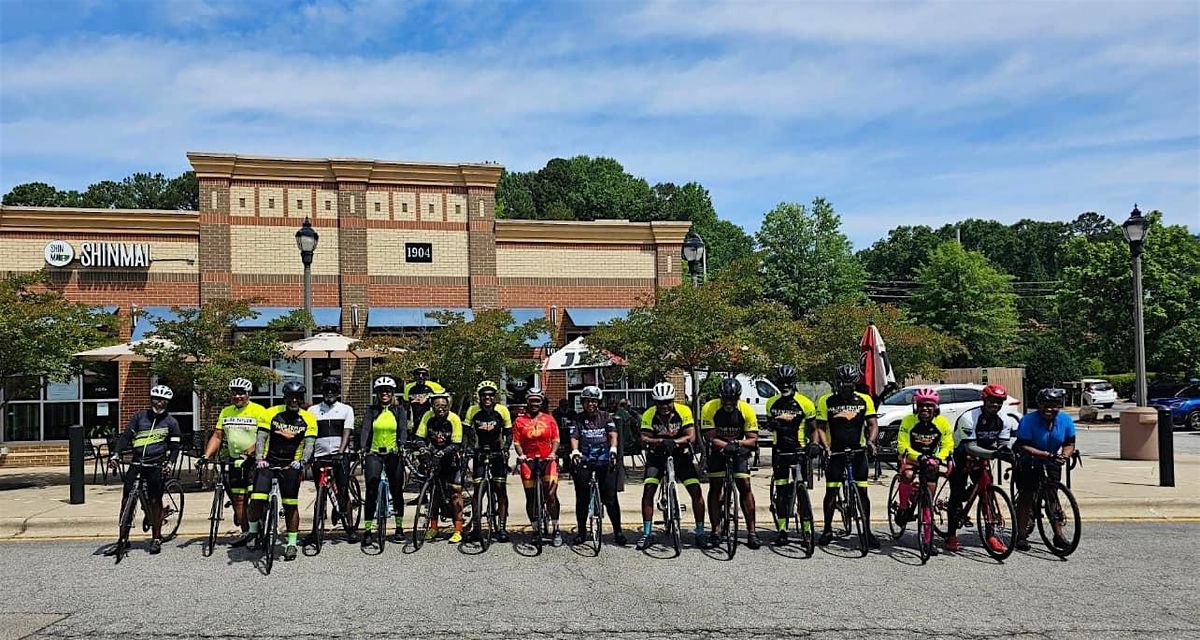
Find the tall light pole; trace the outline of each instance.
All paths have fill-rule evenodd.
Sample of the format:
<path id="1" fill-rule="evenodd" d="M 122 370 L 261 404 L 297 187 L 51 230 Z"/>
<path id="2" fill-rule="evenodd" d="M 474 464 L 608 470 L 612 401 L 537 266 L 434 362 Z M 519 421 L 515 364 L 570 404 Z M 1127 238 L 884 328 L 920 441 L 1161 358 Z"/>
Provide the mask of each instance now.
<path id="1" fill-rule="evenodd" d="M 318 243 L 319 235 L 312 226 L 310 219 L 306 218 L 301 227 L 295 234 L 296 243 L 300 252 L 303 268 L 303 299 L 304 309 L 311 318 L 312 310 L 312 261 Z M 312 359 L 304 358 L 304 385 L 311 401 L 313 391 L 312 382 Z M 312 337 L 311 327 L 305 326 L 304 337 Z"/>
<path id="2" fill-rule="evenodd" d="M 1149 226 L 1149 220 L 1145 218 L 1135 204 L 1130 216 L 1123 224 L 1123 233 L 1130 246 L 1133 263 L 1134 314 L 1135 332 L 1135 356 L 1137 395 L 1136 402 L 1139 407 L 1147 407 L 1148 389 L 1146 373 L 1143 314 L 1143 298 L 1141 264 L 1143 245 Z"/>
<path id="3" fill-rule="evenodd" d="M 705 280 L 707 275 L 706 258 L 706 247 L 704 241 L 698 234 L 693 231 L 689 230 L 682 247 L 682 257 L 688 263 L 689 271 L 694 284 L 699 283 L 701 274 Z"/>

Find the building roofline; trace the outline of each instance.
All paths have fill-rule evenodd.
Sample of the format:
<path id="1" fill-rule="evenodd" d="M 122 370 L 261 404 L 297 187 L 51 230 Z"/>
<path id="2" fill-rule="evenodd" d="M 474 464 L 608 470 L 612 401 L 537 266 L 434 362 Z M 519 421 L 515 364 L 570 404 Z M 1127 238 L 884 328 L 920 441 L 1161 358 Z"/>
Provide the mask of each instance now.
<path id="1" fill-rule="evenodd" d="M 660 221 L 640 223 L 626 220 L 565 221 L 557 220 L 498 219 L 496 223 L 496 242 L 591 244 L 681 244 L 691 226 L 689 221 Z"/>
<path id="2" fill-rule="evenodd" d="M 165 235 L 199 235 L 199 216 L 198 211 L 176 210 L 82 208 L 23 206 L 2 205 L 0 209 L 0 231 L 11 232 L 60 233 L 65 231 L 95 233 Z"/>
<path id="3" fill-rule="evenodd" d="M 215 179 L 333 183 L 340 182 L 354 182 L 372 184 L 474 187 L 495 188 L 503 171 L 502 165 L 486 163 L 434 163 L 345 158 L 287 158 L 203 152 L 188 152 L 187 156 L 199 179 Z"/>

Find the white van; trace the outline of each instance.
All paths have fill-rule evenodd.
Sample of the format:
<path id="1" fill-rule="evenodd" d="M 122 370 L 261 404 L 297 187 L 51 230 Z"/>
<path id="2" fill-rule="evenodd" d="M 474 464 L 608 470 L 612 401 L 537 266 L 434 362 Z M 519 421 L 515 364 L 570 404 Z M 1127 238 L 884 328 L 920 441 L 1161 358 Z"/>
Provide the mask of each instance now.
<path id="1" fill-rule="evenodd" d="M 742 385 L 741 399 L 751 406 L 762 422 L 766 413 L 766 402 L 768 398 L 780 394 L 779 389 L 770 381 L 764 378 L 753 378 L 744 374 L 740 374 L 735 377 Z M 694 397 L 693 390 L 693 384 L 690 374 L 685 374 L 685 394 L 689 400 Z M 727 374 L 719 373 L 708 374 L 717 377 L 723 377 Z M 701 374 L 701 380 L 705 379 L 706 374 Z"/>

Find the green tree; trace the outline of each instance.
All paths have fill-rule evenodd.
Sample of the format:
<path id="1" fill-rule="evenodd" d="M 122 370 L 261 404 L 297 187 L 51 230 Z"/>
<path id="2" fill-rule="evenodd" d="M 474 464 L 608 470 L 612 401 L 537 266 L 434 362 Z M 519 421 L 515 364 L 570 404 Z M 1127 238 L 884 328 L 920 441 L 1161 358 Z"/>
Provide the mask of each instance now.
<path id="1" fill-rule="evenodd" d="M 1111 236 L 1116 232 L 1117 226 L 1108 218 L 1096 212 L 1083 212 L 1069 225 L 1071 235 L 1082 236 L 1091 241 L 1097 241 L 1105 239 Z"/>
<path id="2" fill-rule="evenodd" d="M 90 185 L 82 196 L 84 206 L 94 208 L 118 208 L 123 209 L 136 208 L 136 204 L 132 196 L 122 183 L 110 180 L 103 180 Z"/>
<path id="3" fill-rule="evenodd" d="M 529 342 L 551 328 L 545 320 L 535 319 L 517 325 L 508 309 L 479 310 L 470 321 L 462 314 L 448 311 L 426 314 L 440 323 L 440 328 L 414 335 L 393 337 L 374 337 L 364 340 L 364 347 L 389 355 L 376 360 L 371 374 L 384 373 L 402 375 L 418 363 L 427 364 L 435 378 L 452 394 L 454 403 L 462 410 L 474 401 L 476 385 L 485 378 L 498 382 L 504 378 L 527 377 L 537 369 L 539 363 L 529 358 Z"/>
<path id="4" fill-rule="evenodd" d="M 811 382 L 831 380 L 836 367 L 844 363 L 858 363 L 861 351 L 860 340 L 869 322 L 875 322 L 886 344 L 888 356 L 899 383 L 911 375 L 934 375 L 942 362 L 962 353 L 963 347 L 956 339 L 912 320 L 904 309 L 897 306 L 866 301 L 832 303 L 817 310 L 806 322 L 810 341 L 804 348 L 809 357 L 800 372 L 804 379 Z"/>
<path id="5" fill-rule="evenodd" d="M 1066 382 L 1079 380 L 1084 372 L 1085 358 L 1073 348 L 1073 343 L 1063 337 L 1059 331 L 1048 327 L 1030 326 L 1022 334 L 1021 345 L 1015 359 L 1025 366 L 1025 383 L 1024 398 L 1030 398 L 1039 389 L 1050 387 L 1059 387 Z"/>
<path id="6" fill-rule="evenodd" d="M 24 396 L 37 389 L 42 377 L 54 381 L 63 381 L 81 372 L 83 364 L 71 356 L 75 353 L 112 341 L 114 317 L 86 305 L 66 300 L 59 290 L 52 289 L 49 275 L 40 272 L 9 275 L 0 281 L 0 343 L 4 344 L 4 357 L 0 359 L 0 384 L 3 390 L 0 408 L 11 398 Z"/>
<path id="7" fill-rule="evenodd" d="M 190 390 L 196 393 L 200 402 L 200 414 L 204 424 L 210 423 L 216 410 L 228 401 L 228 382 L 234 377 L 245 377 L 259 385 L 277 380 L 277 376 L 267 363 L 283 356 L 282 333 L 314 326 L 310 315 L 300 309 L 283 317 L 272 320 L 265 329 L 246 333 L 233 340 L 231 328 L 260 315 L 250 307 L 257 301 L 250 299 L 214 299 L 199 308 L 172 307 L 175 320 L 152 319 L 153 330 L 150 335 L 161 340 L 146 341 L 135 347 L 135 351 L 147 357 L 150 374 L 158 377 L 177 390 Z"/>
<path id="8" fill-rule="evenodd" d="M 536 219 L 537 215 L 529 182 L 530 173 L 516 173 L 503 171 L 499 180 L 496 192 L 496 218 Z"/>
<path id="9" fill-rule="evenodd" d="M 53 186 L 42 182 L 17 184 L 7 193 L 2 198 L 3 205 L 18 206 L 60 207 L 79 206 L 82 202 L 80 194 L 75 191 L 60 191 Z"/>
<path id="10" fill-rule="evenodd" d="M 919 268 L 923 264 L 932 248 L 940 244 L 943 238 L 926 225 L 900 226 L 889 230 L 887 238 L 876 241 L 871 247 L 858 252 L 857 256 L 865 267 L 869 278 L 877 284 L 892 285 L 912 280 Z"/>
<path id="11" fill-rule="evenodd" d="M 739 260 L 743 260 L 754 255 L 753 240 L 740 226 L 729 221 L 716 218 L 693 223 L 692 229 L 705 241 L 707 265 L 710 276 L 721 272 Z"/>
<path id="12" fill-rule="evenodd" d="M 188 171 L 168 181 L 165 189 L 162 193 L 158 209 L 185 210 L 195 211 L 199 209 L 199 183 L 194 171 Z"/>
<path id="13" fill-rule="evenodd" d="M 1017 328 L 1016 297 L 1012 290 L 1011 277 L 994 268 L 981 253 L 966 250 L 957 241 L 948 241 L 936 248 L 915 275 L 918 286 L 911 299 L 911 312 L 917 321 L 959 340 L 965 348 L 965 353 L 951 358 L 947 364 L 954 366 L 990 366 L 1001 362 L 1013 346 Z"/>
<path id="14" fill-rule="evenodd" d="M 782 203 L 766 215 L 756 238 L 760 247 L 767 296 L 785 304 L 798 314 L 808 314 L 826 305 L 862 299 L 866 272 L 853 254 L 851 243 L 840 230 L 840 218 L 824 198 L 815 198 L 810 211 L 800 204 Z"/>

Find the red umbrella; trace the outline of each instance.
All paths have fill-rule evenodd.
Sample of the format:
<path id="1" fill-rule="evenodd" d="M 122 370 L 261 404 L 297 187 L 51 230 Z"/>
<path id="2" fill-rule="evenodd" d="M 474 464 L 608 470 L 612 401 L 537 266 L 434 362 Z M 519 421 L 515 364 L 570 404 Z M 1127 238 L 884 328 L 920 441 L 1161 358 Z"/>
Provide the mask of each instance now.
<path id="1" fill-rule="evenodd" d="M 866 387 L 869 394 L 877 399 L 882 395 L 889 384 L 894 385 L 896 381 L 895 375 L 887 355 L 885 343 L 878 329 L 873 322 L 868 324 L 860 343 L 861 352 L 860 361 L 860 369 L 863 383 Z"/>

